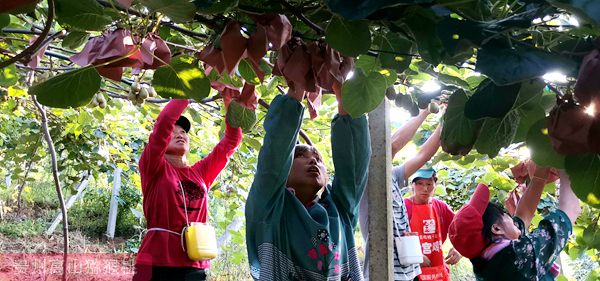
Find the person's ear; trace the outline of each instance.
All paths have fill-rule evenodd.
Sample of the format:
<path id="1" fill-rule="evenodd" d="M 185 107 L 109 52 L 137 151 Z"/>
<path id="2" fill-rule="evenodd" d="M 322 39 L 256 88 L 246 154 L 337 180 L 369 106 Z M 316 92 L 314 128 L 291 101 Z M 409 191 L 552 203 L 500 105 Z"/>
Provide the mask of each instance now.
<path id="1" fill-rule="evenodd" d="M 500 224 L 494 224 L 491 226 L 491 230 L 492 234 L 497 235 L 504 235 L 505 233 L 503 226 Z"/>

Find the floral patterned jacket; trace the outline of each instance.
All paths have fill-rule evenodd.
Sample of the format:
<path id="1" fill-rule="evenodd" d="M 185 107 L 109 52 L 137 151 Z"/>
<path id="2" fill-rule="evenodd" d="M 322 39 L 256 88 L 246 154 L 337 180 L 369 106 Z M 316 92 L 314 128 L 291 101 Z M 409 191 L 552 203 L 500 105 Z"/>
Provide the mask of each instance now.
<path id="1" fill-rule="evenodd" d="M 499 251 L 490 259 L 478 265 L 474 261 L 474 269 L 477 280 L 509 280 L 513 281 L 528 280 L 554 280 L 554 277 L 550 270 L 554 262 L 566 244 L 568 239 L 572 232 L 572 226 L 570 221 L 566 214 L 560 210 L 555 210 L 545 217 L 531 233 L 527 233 L 522 220 L 517 217 L 513 218 L 514 222 L 521 231 L 521 237 L 517 240 L 510 241 L 505 248 Z"/>

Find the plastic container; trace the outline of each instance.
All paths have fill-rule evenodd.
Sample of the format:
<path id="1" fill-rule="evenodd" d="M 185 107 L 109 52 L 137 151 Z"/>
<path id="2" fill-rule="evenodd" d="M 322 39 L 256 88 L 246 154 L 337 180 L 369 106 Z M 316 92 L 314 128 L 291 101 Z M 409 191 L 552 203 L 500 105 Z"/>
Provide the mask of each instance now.
<path id="1" fill-rule="evenodd" d="M 419 264 L 423 262 L 423 256 L 420 241 L 418 235 L 409 235 L 395 238 L 396 242 L 396 248 L 398 255 L 399 261 L 402 265 Z"/>
<path id="2" fill-rule="evenodd" d="M 186 249 L 188 257 L 192 260 L 197 261 L 214 259 L 217 255 L 217 246 L 215 230 L 211 225 L 199 222 L 192 222 L 190 226 L 186 229 L 185 234 Z"/>

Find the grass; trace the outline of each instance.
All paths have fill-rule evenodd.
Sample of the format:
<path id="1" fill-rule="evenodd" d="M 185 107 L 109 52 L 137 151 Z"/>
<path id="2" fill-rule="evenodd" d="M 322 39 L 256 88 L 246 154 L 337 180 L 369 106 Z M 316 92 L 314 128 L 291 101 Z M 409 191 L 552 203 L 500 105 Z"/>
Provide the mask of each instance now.
<path id="1" fill-rule="evenodd" d="M 41 235 L 45 229 L 47 224 L 46 222 L 40 219 L 32 219 L 29 218 L 18 221 L 5 220 L 0 222 L 0 234 L 9 237 L 16 238 L 20 238 Z"/>

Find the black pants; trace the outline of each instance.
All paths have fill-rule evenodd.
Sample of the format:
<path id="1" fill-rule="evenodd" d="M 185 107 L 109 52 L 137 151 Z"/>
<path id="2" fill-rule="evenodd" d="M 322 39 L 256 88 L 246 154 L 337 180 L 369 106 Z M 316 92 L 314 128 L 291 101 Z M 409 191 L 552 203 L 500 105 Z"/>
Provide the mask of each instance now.
<path id="1" fill-rule="evenodd" d="M 136 271 L 132 281 L 202 281 L 206 280 L 206 273 L 204 269 L 195 268 L 191 267 L 173 267 L 151 266 L 136 266 Z"/>

